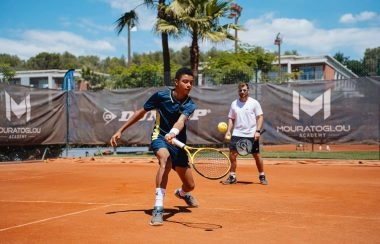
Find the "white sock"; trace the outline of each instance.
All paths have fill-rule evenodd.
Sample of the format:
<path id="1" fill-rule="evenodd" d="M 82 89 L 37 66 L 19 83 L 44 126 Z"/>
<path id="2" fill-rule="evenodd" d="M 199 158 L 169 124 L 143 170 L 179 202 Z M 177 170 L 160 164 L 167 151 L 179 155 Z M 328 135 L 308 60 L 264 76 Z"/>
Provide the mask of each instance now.
<path id="1" fill-rule="evenodd" d="M 162 207 L 163 207 L 163 203 L 165 195 L 166 189 L 160 188 L 156 188 L 156 192 L 155 196 L 156 194 L 155 201 L 155 206 Z"/>
<path id="2" fill-rule="evenodd" d="M 236 172 L 230 172 L 230 176 L 234 177 L 235 179 L 236 177 Z"/>
<path id="3" fill-rule="evenodd" d="M 260 172 L 259 175 L 262 176 L 260 175 L 265 175 L 265 173 L 264 172 Z"/>

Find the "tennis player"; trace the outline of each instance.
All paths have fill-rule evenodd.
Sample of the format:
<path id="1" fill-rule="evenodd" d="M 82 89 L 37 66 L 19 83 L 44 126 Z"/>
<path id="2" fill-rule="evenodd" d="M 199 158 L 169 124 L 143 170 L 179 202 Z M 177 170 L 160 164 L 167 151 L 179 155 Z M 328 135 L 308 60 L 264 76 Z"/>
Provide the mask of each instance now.
<path id="1" fill-rule="evenodd" d="M 228 116 L 228 128 L 224 138 L 232 140 L 229 144 L 229 156 L 231 163 L 231 167 L 229 177 L 221 184 L 235 184 L 237 181 L 236 173 L 237 163 L 237 157 L 238 153 L 236 147 L 236 143 L 241 139 L 246 138 L 250 140 L 253 144 L 251 153 L 256 163 L 259 174 L 259 179 L 261 184 L 265 185 L 269 184 L 265 177 L 263 161 L 260 155 L 259 144 L 260 132 L 263 127 L 263 112 L 259 102 L 249 96 L 249 88 L 248 83 L 242 82 L 238 84 L 238 92 L 239 98 L 233 101 L 231 104 Z M 232 138 L 231 135 L 231 129 L 232 133 Z"/>
<path id="2" fill-rule="evenodd" d="M 194 80 L 192 71 L 185 67 L 180 69 L 176 72 L 175 79 L 175 88 L 159 91 L 154 94 L 145 102 L 144 106 L 135 113 L 111 138 L 110 144 L 115 147 L 123 132 L 132 125 L 141 119 L 150 110 L 156 110 L 156 119 L 151 138 L 151 147 L 158 160 L 159 166 L 156 177 L 155 203 L 152 214 L 150 225 L 156 226 L 163 224 L 164 202 L 168 180 L 168 175 L 173 168 L 177 173 L 182 182 L 182 186 L 175 191 L 175 196 L 185 201 L 188 206 L 193 207 L 197 207 L 199 202 L 189 193 L 195 188 L 195 184 L 187 155 L 184 150 L 177 147 L 170 142 L 175 137 L 179 140 L 185 143 L 187 138 L 186 131 L 186 123 L 196 108 L 195 104 L 189 96 Z"/>

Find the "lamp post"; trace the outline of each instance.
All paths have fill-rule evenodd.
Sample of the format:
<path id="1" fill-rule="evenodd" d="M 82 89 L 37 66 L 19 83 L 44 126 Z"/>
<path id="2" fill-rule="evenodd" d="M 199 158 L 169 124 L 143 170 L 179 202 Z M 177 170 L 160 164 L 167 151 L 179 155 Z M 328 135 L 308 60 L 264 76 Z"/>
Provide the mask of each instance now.
<path id="1" fill-rule="evenodd" d="M 238 24 L 238 20 L 241 15 L 242 9 L 243 8 L 239 5 L 235 3 L 233 3 L 232 5 L 231 3 L 230 10 L 231 12 L 228 17 L 229 18 L 231 19 L 234 18 L 234 24 L 236 25 Z M 237 46 L 238 33 L 237 29 L 235 29 L 235 53 L 237 53 Z"/>
<path id="2" fill-rule="evenodd" d="M 278 33 L 275 40 L 274 41 L 274 45 L 278 45 L 278 61 L 279 71 L 279 75 L 278 75 L 281 82 L 282 80 L 282 76 L 281 59 L 281 50 L 282 36 Z"/>

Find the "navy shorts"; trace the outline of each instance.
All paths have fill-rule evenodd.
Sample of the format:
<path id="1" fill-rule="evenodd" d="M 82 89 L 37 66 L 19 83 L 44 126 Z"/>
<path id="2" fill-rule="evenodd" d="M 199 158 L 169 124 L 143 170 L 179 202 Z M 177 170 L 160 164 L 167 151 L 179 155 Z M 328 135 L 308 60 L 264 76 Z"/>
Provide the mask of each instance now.
<path id="1" fill-rule="evenodd" d="M 232 136 L 229 145 L 229 149 L 232 150 L 237 150 L 236 147 L 236 143 L 241 139 L 247 139 L 252 142 L 252 149 L 250 153 L 260 153 L 260 147 L 259 140 L 254 140 L 254 138 L 248 138 L 244 137 Z"/>
<path id="2" fill-rule="evenodd" d="M 177 167 L 189 168 L 189 161 L 188 157 L 186 153 L 183 149 L 177 147 L 166 142 L 164 138 L 160 137 L 158 137 L 158 138 L 151 141 L 151 147 L 155 155 L 160 148 L 165 148 L 169 151 L 172 163 L 172 167 L 174 170 L 176 166 Z"/>

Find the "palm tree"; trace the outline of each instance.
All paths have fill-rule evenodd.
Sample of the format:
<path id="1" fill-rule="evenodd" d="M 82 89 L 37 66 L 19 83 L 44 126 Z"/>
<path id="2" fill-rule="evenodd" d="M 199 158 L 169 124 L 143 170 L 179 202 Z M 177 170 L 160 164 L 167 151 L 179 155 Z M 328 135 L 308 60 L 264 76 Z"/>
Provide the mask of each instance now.
<path id="1" fill-rule="evenodd" d="M 156 32 L 161 33 L 162 45 L 163 60 L 164 72 L 164 84 L 168 86 L 171 84 L 170 72 L 170 54 L 168 38 L 168 33 L 164 32 L 160 32 L 157 28 L 156 24 Z M 116 21 L 118 34 L 124 29 L 125 25 L 128 25 L 128 66 L 130 63 L 130 29 L 136 25 L 138 21 L 138 17 L 133 9 L 132 11 L 126 13 L 120 18 Z M 168 19 L 165 9 L 166 9 L 166 0 L 158 0 L 158 5 L 156 0 L 143 0 L 143 3 L 135 7 L 134 9 L 142 5 L 153 8 L 157 8 L 157 21 L 161 19 Z"/>
<path id="2" fill-rule="evenodd" d="M 198 42 L 201 41 L 209 40 L 213 42 L 221 42 L 227 39 L 236 40 L 229 32 L 230 29 L 241 29 L 236 25 L 232 24 L 220 25 L 219 20 L 223 17 L 228 16 L 230 5 L 230 1 L 216 0 L 174 0 L 168 7 L 168 15 L 173 17 L 171 22 L 166 21 L 161 19 L 159 24 L 161 29 L 166 29 L 166 32 L 174 33 L 181 37 L 184 34 L 189 34 L 191 38 L 190 56 L 191 68 L 194 73 L 194 77 L 198 78 L 199 54 L 199 46 Z"/>
<path id="3" fill-rule="evenodd" d="M 158 28 L 158 24 L 161 19 L 164 20 L 169 21 L 170 15 L 169 17 L 166 11 L 167 4 L 166 6 L 166 0 L 160 0 L 158 1 L 158 5 L 156 7 L 155 5 L 153 0 L 144 0 L 144 4 L 145 4 L 149 7 L 155 7 L 157 8 L 157 21 L 155 26 L 155 30 L 157 33 L 161 33 L 162 50 L 164 71 L 164 83 L 167 87 L 171 85 L 171 80 L 170 76 L 171 72 L 170 63 L 170 54 L 169 43 L 168 39 L 169 33 L 162 31 Z"/>
<path id="4" fill-rule="evenodd" d="M 135 11 L 133 10 L 130 11 L 125 13 L 115 22 L 117 26 L 116 27 L 117 34 L 120 35 L 120 34 L 127 25 L 127 29 L 128 55 L 128 61 L 127 63 L 129 67 L 131 63 L 131 50 L 130 35 L 131 29 L 137 25 L 138 21 L 138 17 Z"/>

